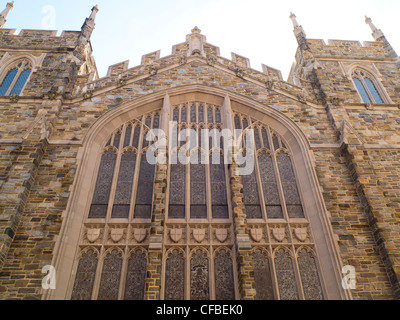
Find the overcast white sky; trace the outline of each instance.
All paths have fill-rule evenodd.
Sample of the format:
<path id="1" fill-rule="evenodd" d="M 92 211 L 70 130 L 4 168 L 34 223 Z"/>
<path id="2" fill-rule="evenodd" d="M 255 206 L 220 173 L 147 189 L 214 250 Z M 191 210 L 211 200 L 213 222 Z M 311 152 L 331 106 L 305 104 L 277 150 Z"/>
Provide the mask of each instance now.
<path id="1" fill-rule="evenodd" d="M 80 30 L 85 18 L 90 15 L 90 9 L 97 3 L 100 10 L 96 19 L 96 28 L 92 37 L 92 44 L 100 76 L 105 76 L 108 66 L 130 59 L 130 68 L 140 64 L 142 55 L 161 49 L 161 56 L 169 56 L 173 45 L 183 42 L 194 26 L 198 26 L 207 37 L 207 42 L 220 47 L 221 55 L 230 59 L 233 52 L 249 58 L 252 69 L 261 70 L 261 63 L 281 70 L 286 80 L 294 58 L 297 44 L 293 34 L 293 27 L 289 17 L 291 10 L 295 13 L 299 23 L 303 26 L 308 38 L 355 40 L 362 42 L 373 40 L 370 28 L 365 23 L 365 15 L 370 16 L 377 27 L 382 30 L 396 51 L 400 54 L 400 0 L 336 0 L 332 1 L 310 0 L 143 0 L 71 0 L 67 1 L 55 0 L 15 0 L 14 9 L 8 16 L 5 28 L 33 29 Z M 4 8 L 7 1 L 0 1 L 0 11 Z"/>

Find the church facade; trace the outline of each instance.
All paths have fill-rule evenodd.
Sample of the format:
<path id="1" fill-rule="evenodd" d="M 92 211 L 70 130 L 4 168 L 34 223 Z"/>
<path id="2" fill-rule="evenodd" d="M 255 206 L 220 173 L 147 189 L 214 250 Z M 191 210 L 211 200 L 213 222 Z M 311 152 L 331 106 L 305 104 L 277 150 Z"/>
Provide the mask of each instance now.
<path id="1" fill-rule="evenodd" d="M 374 40 L 362 44 L 357 41 L 308 39 L 293 13 L 291 17 L 298 46 L 288 80 L 284 81 L 279 70 L 263 65 L 261 72 L 251 68 L 249 59 L 234 53 L 230 59 L 220 56 L 219 47 L 209 44 L 196 26 L 182 43 L 173 46 L 171 55 L 162 57 L 158 51 L 144 55 L 139 66 L 129 67 L 127 61 L 109 67 L 107 75 L 99 79 L 90 41 L 98 8 L 94 7 L 80 31 L 65 31 L 60 35 L 53 31 L 8 29 L 3 26 L 14 3 L 8 3 L 0 19 L 0 299 L 90 300 L 327 300 L 400 299 L 400 59 L 381 31 L 367 18 Z"/>

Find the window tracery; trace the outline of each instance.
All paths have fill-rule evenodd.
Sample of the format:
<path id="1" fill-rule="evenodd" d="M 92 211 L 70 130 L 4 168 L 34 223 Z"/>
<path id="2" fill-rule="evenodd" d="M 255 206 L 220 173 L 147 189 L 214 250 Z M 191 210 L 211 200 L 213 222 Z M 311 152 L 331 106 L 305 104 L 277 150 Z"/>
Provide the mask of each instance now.
<path id="1" fill-rule="evenodd" d="M 222 141 L 217 137 L 222 128 L 220 107 L 200 102 L 192 102 L 172 108 L 171 119 L 178 119 L 178 128 L 185 121 L 184 125 L 198 133 L 203 129 L 216 129 L 211 137 L 206 135 L 194 140 L 190 136 L 172 152 L 172 159 L 182 149 L 186 155 L 191 155 L 192 162 L 186 165 L 179 162 L 169 164 L 163 266 L 162 299 L 237 299 L 236 258 L 232 220 L 229 178 L 222 148 Z M 77 273 L 71 298 L 78 299 L 119 299 L 134 300 L 143 299 L 147 261 L 145 238 L 151 215 L 155 168 L 146 161 L 145 152 L 150 146 L 144 143 L 144 136 L 149 129 L 159 127 L 159 114 L 154 112 L 134 121 L 130 121 L 114 132 L 108 140 L 101 158 L 91 206 L 85 226 L 87 230 L 80 260 L 76 264 Z M 291 155 L 282 138 L 269 127 L 241 114 L 235 114 L 233 119 L 236 128 L 254 129 L 254 151 L 248 146 L 243 150 L 254 153 L 255 169 L 251 175 L 242 177 L 244 199 L 253 249 L 252 260 L 257 294 L 256 299 L 323 299 L 322 285 L 319 279 L 318 260 L 313 251 L 314 244 L 309 229 L 309 224 L 304 211 Z M 86 249 L 88 243 L 98 247 L 101 254 Z M 191 150 L 183 149 L 189 140 Z"/>
<path id="2" fill-rule="evenodd" d="M 6 73 L 0 85 L 0 96 L 16 95 L 20 95 L 32 71 L 32 67 L 29 60 L 24 59 L 20 60 L 10 67 Z"/>
<path id="3" fill-rule="evenodd" d="M 368 103 L 383 104 L 385 103 L 384 95 L 382 91 L 377 82 L 373 76 L 367 72 L 361 69 L 356 69 L 352 74 L 352 78 L 355 85 L 364 103 Z"/>

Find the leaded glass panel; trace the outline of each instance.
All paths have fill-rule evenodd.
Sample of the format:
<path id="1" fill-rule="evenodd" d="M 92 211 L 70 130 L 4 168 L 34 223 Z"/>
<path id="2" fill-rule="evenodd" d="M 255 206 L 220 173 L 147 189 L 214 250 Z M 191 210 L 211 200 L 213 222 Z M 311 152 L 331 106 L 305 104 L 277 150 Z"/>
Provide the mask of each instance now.
<path id="1" fill-rule="evenodd" d="M 298 295 L 295 275 L 294 271 L 292 257 L 291 259 L 290 254 L 283 249 L 279 249 L 275 255 L 275 264 L 276 274 L 278 283 L 280 298 L 282 300 L 297 300 L 299 299 Z"/>
<path id="2" fill-rule="evenodd" d="M 227 196 L 226 184 L 225 171 L 224 158 L 222 154 L 218 151 L 214 151 L 210 157 L 210 169 L 211 187 L 212 209 L 212 214 L 213 218 L 229 218 Z M 218 161 L 215 160 L 218 159 Z"/>
<path id="3" fill-rule="evenodd" d="M 235 290 L 233 272 L 233 266 L 231 256 L 225 249 L 221 249 L 223 250 L 218 251 L 214 259 L 215 281 L 215 288 L 216 300 L 235 300 Z"/>
<path id="4" fill-rule="evenodd" d="M 118 298 L 119 288 L 121 275 L 122 263 L 122 257 L 121 253 L 117 250 L 112 250 L 112 252 L 108 254 L 104 260 L 98 296 L 98 300 L 117 300 Z"/>
<path id="5" fill-rule="evenodd" d="M 103 154 L 98 172 L 98 174 L 90 212 L 88 217 L 95 218 L 105 218 L 107 210 L 107 206 L 109 199 L 113 177 L 116 160 L 116 155 L 114 150 L 110 149 Z"/>
<path id="6" fill-rule="evenodd" d="M 83 253 L 81 258 L 80 258 L 76 274 L 75 279 L 74 285 L 72 293 L 71 300 L 90 300 L 91 298 L 94 284 L 96 273 L 98 261 L 97 255 L 93 250 L 89 250 L 85 253 Z"/>
<path id="7" fill-rule="evenodd" d="M 256 289 L 256 295 L 255 300 L 274 300 L 274 295 L 272 282 L 270 265 L 268 257 L 265 253 L 260 250 L 256 250 L 252 256 L 252 265 L 254 269 L 254 274 Z"/>
<path id="8" fill-rule="evenodd" d="M 122 155 L 121 159 L 117 185 L 116 190 L 112 215 L 113 218 L 128 218 L 129 212 L 129 205 L 131 200 L 133 181 L 135 170 L 136 157 L 136 153 L 132 151 L 127 151 Z"/>
<path id="9" fill-rule="evenodd" d="M 209 264 L 207 254 L 200 250 L 197 250 L 192 256 L 190 263 L 190 298 L 193 300 L 209 300 L 210 297 L 209 292 Z"/>
<path id="10" fill-rule="evenodd" d="M 177 158 L 176 152 L 171 159 L 176 159 L 175 164 L 170 164 L 170 175 L 169 198 L 169 205 L 168 216 L 171 218 L 185 218 L 185 185 L 186 169 L 185 165 L 180 162 Z"/>
<path id="11" fill-rule="evenodd" d="M 320 281 L 317 269 L 316 264 L 315 258 L 312 253 L 307 251 L 306 249 L 302 249 L 298 255 L 298 262 L 302 283 L 304 295 L 306 300 L 323 300 L 323 295 Z"/>
<path id="12" fill-rule="evenodd" d="M 138 182 L 138 186 L 141 186 L 137 190 L 135 206 L 135 218 L 151 218 L 151 213 L 153 193 L 154 177 L 155 169 L 155 165 L 148 162 L 145 153 L 141 157 L 140 170 Z"/>
<path id="13" fill-rule="evenodd" d="M 145 253 L 137 249 L 130 257 L 128 264 L 126 278 L 125 293 L 124 300 L 144 300 L 145 283 L 147 263 L 147 258 Z"/>
<path id="14" fill-rule="evenodd" d="M 263 191 L 264 199 L 267 211 L 268 218 L 283 218 L 283 214 L 278 190 L 273 162 L 272 158 L 269 154 L 265 153 L 260 153 L 258 158 L 258 162 L 260 170 L 260 174 Z"/>
<path id="15" fill-rule="evenodd" d="M 164 296 L 165 300 L 184 300 L 184 282 L 185 264 L 185 260 L 183 254 L 179 250 L 175 249 L 169 254 L 166 261 L 165 282 L 165 291 Z"/>
<path id="16" fill-rule="evenodd" d="M 277 159 L 280 176 L 285 198 L 286 201 L 288 214 L 290 218 L 300 218 L 304 217 L 304 215 L 299 194 L 297 187 L 297 184 L 293 169 L 291 160 L 289 156 L 285 153 L 282 152 L 277 155 Z"/>
<path id="17" fill-rule="evenodd" d="M 190 201 L 191 205 L 190 210 L 190 214 L 191 218 L 207 218 L 206 197 L 206 168 L 204 162 L 204 158 L 200 152 L 196 152 L 191 156 L 190 173 Z"/>

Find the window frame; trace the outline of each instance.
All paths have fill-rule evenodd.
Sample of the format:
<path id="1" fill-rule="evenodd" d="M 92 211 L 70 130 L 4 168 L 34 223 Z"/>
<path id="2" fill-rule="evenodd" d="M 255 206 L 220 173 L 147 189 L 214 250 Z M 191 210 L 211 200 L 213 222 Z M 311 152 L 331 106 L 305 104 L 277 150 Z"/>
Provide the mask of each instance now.
<path id="1" fill-rule="evenodd" d="M 29 69 L 30 71 L 29 75 L 23 85 L 20 92 L 16 95 L 21 95 L 30 79 L 31 75 L 32 75 L 33 69 L 32 62 L 28 59 L 21 59 L 19 60 L 14 62 L 7 67 L 3 73 L 1 78 L 0 85 L 2 85 L 7 76 L 11 70 L 16 69 L 17 69 L 17 72 L 3 96 L 10 96 L 13 91 L 23 72 Z M 19 64 L 21 64 L 20 68 Z"/>
<path id="2" fill-rule="evenodd" d="M 387 95 L 384 91 L 380 82 L 376 76 L 364 69 L 360 68 L 355 68 L 351 73 L 351 79 L 362 102 L 362 103 L 373 104 L 386 104 L 391 103 Z M 376 101 L 365 80 L 367 78 L 370 80 L 380 98 L 382 102 L 381 103 Z M 360 82 L 370 102 L 366 102 L 363 98 L 354 80 L 354 79 L 358 79 Z"/>

